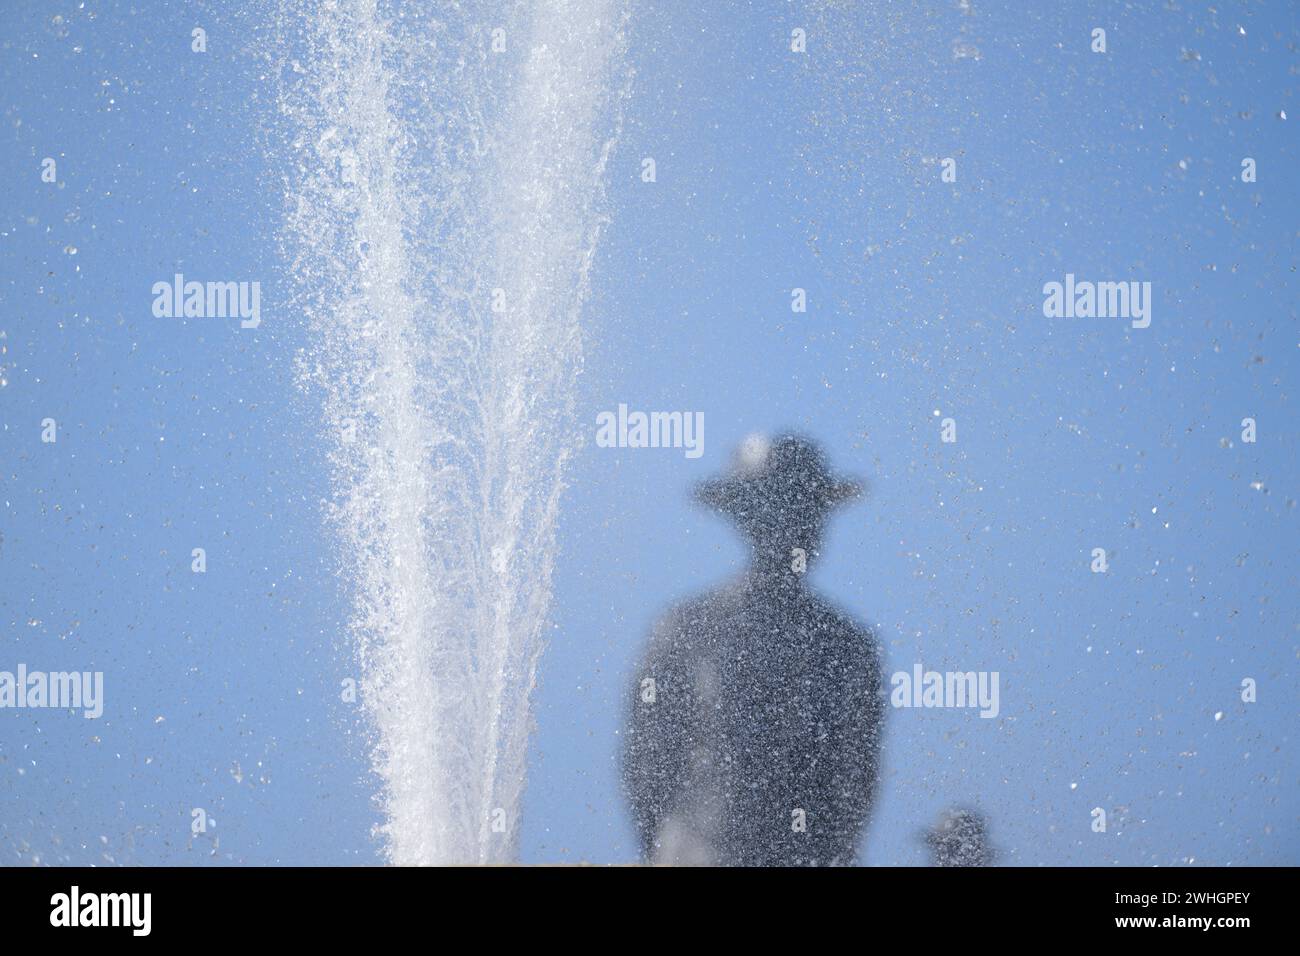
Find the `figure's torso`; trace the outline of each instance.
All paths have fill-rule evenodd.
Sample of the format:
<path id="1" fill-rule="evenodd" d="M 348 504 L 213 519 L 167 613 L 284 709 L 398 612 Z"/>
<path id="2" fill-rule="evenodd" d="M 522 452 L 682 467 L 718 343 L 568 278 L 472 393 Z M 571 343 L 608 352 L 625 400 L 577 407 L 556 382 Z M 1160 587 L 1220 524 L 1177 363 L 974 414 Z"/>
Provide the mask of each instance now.
<path id="1" fill-rule="evenodd" d="M 643 733 L 664 738 L 649 745 L 679 757 L 674 781 L 660 780 L 660 850 L 679 857 L 708 856 L 712 864 L 786 864 L 846 862 L 869 805 L 874 782 L 881 719 L 879 655 L 872 635 L 805 588 L 763 588 L 744 581 L 675 607 L 658 627 L 646 663 L 646 671 L 657 671 L 658 699 Z"/>

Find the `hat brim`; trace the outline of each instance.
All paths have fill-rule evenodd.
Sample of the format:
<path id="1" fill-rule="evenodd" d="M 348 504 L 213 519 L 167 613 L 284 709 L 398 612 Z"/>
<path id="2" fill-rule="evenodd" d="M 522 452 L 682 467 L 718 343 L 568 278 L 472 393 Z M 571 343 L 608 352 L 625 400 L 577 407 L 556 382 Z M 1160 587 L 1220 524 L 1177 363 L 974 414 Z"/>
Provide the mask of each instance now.
<path id="1" fill-rule="evenodd" d="M 693 496 L 697 502 L 711 508 L 726 511 L 749 495 L 761 493 L 770 483 L 765 476 L 729 475 L 724 477 L 704 481 L 696 486 Z M 817 491 L 813 500 L 828 507 L 836 506 L 859 497 L 864 493 L 865 483 L 850 479 L 835 479 L 824 484 Z"/>

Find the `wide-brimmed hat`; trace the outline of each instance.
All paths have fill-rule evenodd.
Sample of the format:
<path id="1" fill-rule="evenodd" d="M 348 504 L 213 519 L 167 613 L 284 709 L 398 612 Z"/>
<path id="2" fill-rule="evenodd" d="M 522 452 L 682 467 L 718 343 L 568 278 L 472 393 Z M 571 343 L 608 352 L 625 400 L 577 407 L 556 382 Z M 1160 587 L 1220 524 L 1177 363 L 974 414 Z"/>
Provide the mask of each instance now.
<path id="1" fill-rule="evenodd" d="M 787 513 L 823 513 L 835 506 L 863 494 L 863 482 L 831 474 L 821 448 L 811 439 L 792 433 L 784 433 L 772 439 L 762 435 L 751 435 L 737 448 L 730 471 L 722 476 L 702 482 L 695 490 L 696 500 L 725 514 L 743 518 L 755 512 L 776 510 Z"/>

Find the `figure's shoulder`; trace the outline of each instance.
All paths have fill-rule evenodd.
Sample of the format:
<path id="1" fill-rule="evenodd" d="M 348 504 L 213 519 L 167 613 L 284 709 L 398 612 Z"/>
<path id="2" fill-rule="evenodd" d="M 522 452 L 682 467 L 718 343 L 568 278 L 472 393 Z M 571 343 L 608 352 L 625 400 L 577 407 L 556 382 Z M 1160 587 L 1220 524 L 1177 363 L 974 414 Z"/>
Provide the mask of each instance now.
<path id="1" fill-rule="evenodd" d="M 869 625 L 855 617 L 828 599 L 815 592 L 809 595 L 814 607 L 814 618 L 824 639 L 835 642 L 848 651 L 860 657 L 868 656 L 878 661 L 881 655 L 880 646 L 875 632 Z"/>
<path id="2" fill-rule="evenodd" d="M 734 583 L 727 583 L 712 589 L 695 594 L 675 603 L 659 616 L 654 627 L 655 633 L 683 630 L 694 631 L 708 627 L 714 623 L 729 617 L 739 609 L 743 600 L 741 587 Z"/>
<path id="3" fill-rule="evenodd" d="M 731 629 L 728 625 L 740 611 L 742 601 L 739 589 L 730 584 L 724 585 L 690 596 L 673 604 L 656 619 L 650 630 L 649 651 L 652 655 L 678 657 L 695 657 L 709 652 Z"/>

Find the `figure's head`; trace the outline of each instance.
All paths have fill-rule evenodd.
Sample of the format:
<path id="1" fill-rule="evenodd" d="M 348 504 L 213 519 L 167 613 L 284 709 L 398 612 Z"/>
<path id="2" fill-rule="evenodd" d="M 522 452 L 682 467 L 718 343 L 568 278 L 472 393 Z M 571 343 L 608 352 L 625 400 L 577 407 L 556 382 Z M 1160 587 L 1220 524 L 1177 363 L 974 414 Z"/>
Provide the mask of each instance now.
<path id="1" fill-rule="evenodd" d="M 992 862 L 992 853 L 988 841 L 987 824 L 984 817 L 976 811 L 964 808 L 954 808 L 944 812 L 937 824 L 924 834 L 924 839 L 931 851 L 935 866 L 959 867 L 986 866 Z"/>
<path id="2" fill-rule="evenodd" d="M 696 490 L 697 500 L 730 517 L 752 545 L 756 567 L 761 570 L 788 567 L 797 548 L 810 563 L 818 551 L 830 509 L 861 494 L 861 484 L 831 475 L 820 447 L 810 439 L 794 434 L 784 434 L 772 439 L 757 434 L 746 439 L 737 450 L 731 471 L 724 476 L 703 482 Z"/>

